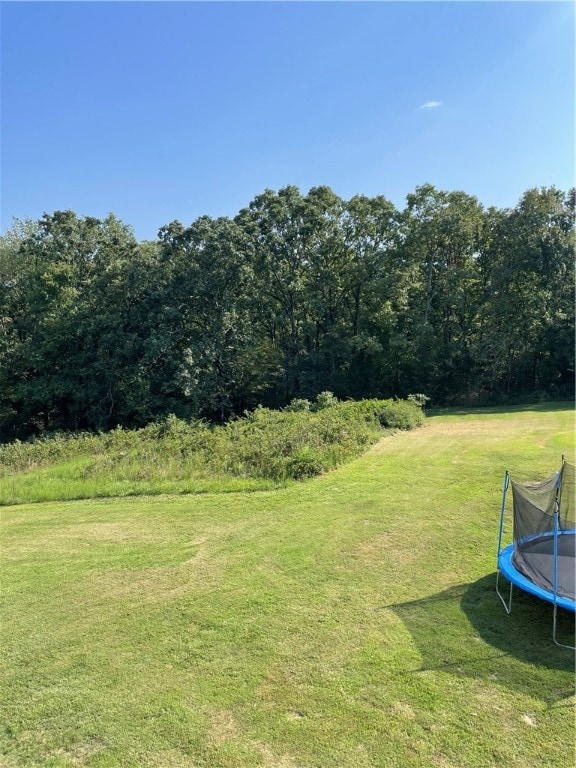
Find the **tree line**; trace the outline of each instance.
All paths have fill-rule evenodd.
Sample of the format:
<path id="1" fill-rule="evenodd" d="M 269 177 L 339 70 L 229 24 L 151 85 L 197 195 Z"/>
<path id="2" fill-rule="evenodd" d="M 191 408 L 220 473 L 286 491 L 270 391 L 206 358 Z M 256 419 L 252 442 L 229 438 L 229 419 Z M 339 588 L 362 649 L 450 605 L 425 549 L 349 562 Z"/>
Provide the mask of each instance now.
<path id="1" fill-rule="evenodd" d="M 342 199 L 326 186 L 312 188 L 306 195 L 293 186 L 262 192 L 233 218 L 201 216 L 186 227 L 176 220 L 161 228 L 155 241 L 138 242 L 131 228 L 111 214 L 103 220 L 65 210 L 47 214 L 37 221 L 18 222 L 0 238 L 0 441 L 6 441 L 50 430 L 107 430 L 116 426 L 139 427 L 169 414 L 223 421 L 258 406 L 283 407 L 296 398 L 312 398 L 326 390 L 343 399 L 426 394 L 434 404 L 480 404 L 520 398 L 571 397 L 574 389 L 574 308 L 575 190 L 528 189 L 513 209 L 484 208 L 476 198 L 461 191 L 445 192 L 427 184 L 416 188 L 401 211 L 383 196 Z"/>

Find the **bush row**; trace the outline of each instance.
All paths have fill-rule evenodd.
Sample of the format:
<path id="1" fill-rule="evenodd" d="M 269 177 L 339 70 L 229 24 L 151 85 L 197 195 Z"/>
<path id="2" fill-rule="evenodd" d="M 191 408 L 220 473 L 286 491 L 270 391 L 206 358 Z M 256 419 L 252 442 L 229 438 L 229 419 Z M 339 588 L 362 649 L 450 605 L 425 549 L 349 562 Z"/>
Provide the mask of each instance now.
<path id="1" fill-rule="evenodd" d="M 0 473 L 5 475 L 85 457 L 89 458 L 83 470 L 86 476 L 95 476 L 106 467 L 112 472 L 124 470 L 129 466 L 149 476 L 151 465 L 160 469 L 169 463 L 172 472 L 184 473 L 193 465 L 209 474 L 267 478 L 272 480 L 299 479 L 319 474 L 359 454 L 382 436 L 382 430 L 411 429 L 423 423 L 422 403 L 415 397 L 409 400 L 371 400 L 339 402 L 330 392 L 319 393 L 315 401 L 297 400 L 281 411 L 260 408 L 223 426 L 212 426 L 203 421 L 187 422 L 172 416 L 139 430 L 116 429 L 104 434 L 56 434 L 26 442 L 17 441 L 0 446 Z"/>

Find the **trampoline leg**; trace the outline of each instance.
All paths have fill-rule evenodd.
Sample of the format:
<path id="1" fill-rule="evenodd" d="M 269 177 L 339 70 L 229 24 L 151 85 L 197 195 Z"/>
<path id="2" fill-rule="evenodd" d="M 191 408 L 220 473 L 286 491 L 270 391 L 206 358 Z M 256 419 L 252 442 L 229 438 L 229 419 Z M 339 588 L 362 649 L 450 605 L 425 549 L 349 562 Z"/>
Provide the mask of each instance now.
<path id="1" fill-rule="evenodd" d="M 553 617 L 553 640 L 556 645 L 572 650 L 576 650 L 576 646 L 567 645 L 559 642 L 556 638 L 557 618 L 557 606 L 558 605 L 554 604 Z"/>
<path id="2" fill-rule="evenodd" d="M 497 573 L 496 584 L 496 591 L 508 615 L 512 614 L 511 613 L 512 602 L 513 590 L 513 585 L 514 584 L 510 583 L 510 588 L 508 600 L 508 605 L 505 599 L 502 595 L 499 590 L 499 578 L 500 572 L 498 569 Z"/>

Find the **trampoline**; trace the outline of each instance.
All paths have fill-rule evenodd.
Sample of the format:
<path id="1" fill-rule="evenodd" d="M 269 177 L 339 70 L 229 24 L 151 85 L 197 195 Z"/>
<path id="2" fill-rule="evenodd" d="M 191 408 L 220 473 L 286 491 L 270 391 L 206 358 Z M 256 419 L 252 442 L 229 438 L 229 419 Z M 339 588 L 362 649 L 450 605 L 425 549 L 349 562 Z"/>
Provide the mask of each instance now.
<path id="1" fill-rule="evenodd" d="M 576 612 L 576 532 L 574 491 L 575 467 L 563 460 L 560 470 L 542 482 L 521 483 L 512 481 L 507 471 L 504 479 L 498 543 L 496 591 L 509 615 L 511 611 L 514 586 L 553 605 L 553 640 L 558 645 L 574 649 L 559 642 L 556 636 L 557 608 Z M 512 488 L 513 504 L 513 542 L 506 547 L 502 547 L 507 492 L 510 484 Z M 499 590 L 499 575 L 504 576 L 510 585 L 509 595 L 506 600 Z"/>

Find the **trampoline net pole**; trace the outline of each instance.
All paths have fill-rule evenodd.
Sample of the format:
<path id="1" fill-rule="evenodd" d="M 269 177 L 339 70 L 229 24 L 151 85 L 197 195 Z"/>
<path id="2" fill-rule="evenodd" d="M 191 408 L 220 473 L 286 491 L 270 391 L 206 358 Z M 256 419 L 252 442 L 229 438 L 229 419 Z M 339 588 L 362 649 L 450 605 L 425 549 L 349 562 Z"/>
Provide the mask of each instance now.
<path id="1" fill-rule="evenodd" d="M 503 486 L 500 519 L 499 535 L 498 539 L 497 562 L 498 566 L 498 559 L 500 554 L 502 543 L 503 532 L 505 513 L 506 496 L 509 484 L 509 474 L 506 470 L 505 474 Z"/>
<path id="2" fill-rule="evenodd" d="M 558 539 L 560 532 L 565 526 L 565 522 L 560 518 L 561 512 L 568 519 L 573 519 L 573 491 L 572 497 L 568 499 L 568 503 L 564 505 L 564 500 L 562 494 L 564 487 L 565 474 L 569 469 L 566 463 L 564 455 L 562 455 L 562 467 L 558 474 L 556 490 L 556 507 L 554 517 L 554 550 L 553 557 L 554 561 L 553 570 L 554 603 L 553 608 L 553 640 L 556 645 L 572 650 L 576 650 L 576 645 L 570 645 L 560 642 L 557 638 L 557 613 L 558 609 L 557 598 L 558 572 Z"/>
<path id="3" fill-rule="evenodd" d="M 554 514 L 553 552 L 553 586 L 554 602 L 556 606 L 558 579 L 558 546 L 559 524 L 559 514 L 557 508 Z"/>
<path id="4" fill-rule="evenodd" d="M 513 590 L 513 585 L 511 582 L 509 592 L 508 601 L 504 598 L 499 589 L 500 565 L 499 559 L 502 546 L 503 531 L 505 516 L 506 496 L 509 484 L 509 474 L 507 470 L 504 477 L 500 518 L 500 523 L 498 540 L 497 561 L 496 591 L 508 615 L 511 613 Z"/>
<path id="5" fill-rule="evenodd" d="M 559 642 L 557 638 L 557 610 L 558 606 L 555 602 L 553 609 L 553 631 L 552 635 L 554 643 L 559 646 L 565 648 L 572 650 L 576 650 L 576 646 L 563 643 Z"/>
<path id="6" fill-rule="evenodd" d="M 499 590 L 499 581 L 500 571 L 498 568 L 496 579 L 496 591 L 505 609 L 507 614 L 509 615 L 511 614 L 513 591 L 513 585 L 510 581 L 509 593 L 508 598 L 508 603 Z"/>

